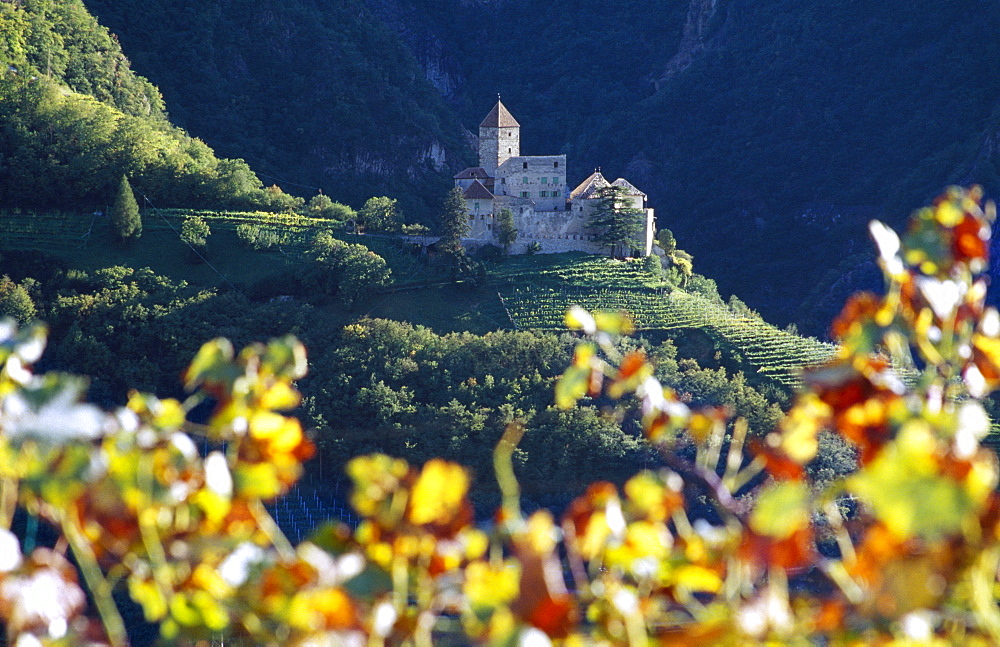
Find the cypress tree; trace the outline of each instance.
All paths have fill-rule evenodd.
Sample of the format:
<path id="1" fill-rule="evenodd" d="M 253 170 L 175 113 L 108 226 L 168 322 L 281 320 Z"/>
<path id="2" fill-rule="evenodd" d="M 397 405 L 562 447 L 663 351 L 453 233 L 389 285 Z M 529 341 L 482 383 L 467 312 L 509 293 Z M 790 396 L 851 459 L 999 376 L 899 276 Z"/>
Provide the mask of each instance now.
<path id="1" fill-rule="evenodd" d="M 117 235 L 121 240 L 136 239 L 142 234 L 142 224 L 138 206 L 127 178 L 123 174 L 111 212 L 111 219 Z"/>
<path id="2" fill-rule="evenodd" d="M 620 250 L 622 256 L 627 255 L 630 249 L 641 245 L 639 239 L 643 230 L 642 210 L 632 207 L 624 188 L 612 185 L 599 189 L 597 193 L 598 202 L 586 226 L 594 232 L 594 240 L 599 243 L 609 245 L 612 256 L 617 256 Z"/>
<path id="3" fill-rule="evenodd" d="M 464 249 L 461 242 L 462 238 L 468 235 L 471 229 L 469 222 L 469 213 L 461 188 L 455 187 L 447 194 L 441 218 L 441 237 L 438 243 L 438 250 L 450 256 L 456 257 L 464 254 Z"/>
<path id="4" fill-rule="evenodd" d="M 516 240 L 518 235 L 518 231 L 514 225 L 513 214 L 509 208 L 503 208 L 499 210 L 497 217 L 497 229 L 498 241 L 503 248 L 505 253 L 509 253 L 510 247 Z"/>

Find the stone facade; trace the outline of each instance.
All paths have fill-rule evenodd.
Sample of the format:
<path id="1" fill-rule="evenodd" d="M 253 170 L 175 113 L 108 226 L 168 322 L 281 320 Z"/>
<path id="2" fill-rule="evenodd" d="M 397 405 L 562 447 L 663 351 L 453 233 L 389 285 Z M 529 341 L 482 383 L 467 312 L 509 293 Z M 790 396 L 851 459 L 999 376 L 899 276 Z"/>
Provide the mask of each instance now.
<path id="1" fill-rule="evenodd" d="M 463 190 L 469 212 L 471 231 L 466 242 L 470 244 L 496 244 L 496 214 L 503 208 L 511 209 L 519 237 L 510 251 L 522 254 L 535 244 L 542 253 L 577 251 L 602 254 L 612 251 L 606 246 L 595 244 L 593 234 L 586 225 L 598 202 L 597 191 L 612 184 L 623 188 L 631 205 L 643 212 L 645 219 L 640 249 L 634 250 L 637 255 L 651 254 L 654 231 L 654 211 L 646 206 L 646 195 L 622 178 L 609 183 L 598 169 L 571 192 L 567 183 L 567 159 L 565 155 L 539 156 L 521 156 L 519 145 L 520 125 L 499 100 L 479 128 L 479 166 L 466 169 L 455 176 L 455 184 Z"/>

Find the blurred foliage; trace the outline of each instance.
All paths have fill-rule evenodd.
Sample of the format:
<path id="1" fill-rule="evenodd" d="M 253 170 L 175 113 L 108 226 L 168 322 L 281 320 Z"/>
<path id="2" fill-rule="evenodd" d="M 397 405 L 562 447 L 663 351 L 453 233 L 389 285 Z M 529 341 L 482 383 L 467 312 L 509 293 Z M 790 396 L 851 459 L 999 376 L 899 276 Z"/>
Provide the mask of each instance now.
<path id="1" fill-rule="evenodd" d="M 638 399 L 641 430 L 666 466 L 637 473 L 619 487 L 606 481 L 590 484 L 558 520 L 548 509 L 525 514 L 513 463 L 526 428 L 513 419 L 497 443 L 492 463 L 503 498 L 492 524 L 477 528 L 468 495 L 471 474 L 457 463 L 433 457 L 418 467 L 381 453 L 354 458 L 346 467 L 355 487 L 350 502 L 362 520 L 355 528 L 329 523 L 297 547 L 290 544 L 262 505 L 292 488 L 314 448 L 297 419 L 284 415 L 301 401 L 294 382 L 306 374 L 305 348 L 290 336 L 236 350 L 223 338 L 203 345 L 182 377 L 190 397 L 167 401 L 133 390 L 126 406 L 109 413 L 82 401 L 84 380 L 66 374 L 32 374 L 46 344 L 43 326 L 0 325 L 0 611 L 10 642 L 124 645 L 128 638 L 112 592 L 124 587 L 168 643 L 225 637 L 297 645 L 363 643 L 425 645 L 452 640 L 490 645 L 805 644 L 996 644 L 1000 638 L 1000 472 L 996 455 L 979 444 L 990 426 L 980 399 L 1000 387 L 1000 314 L 984 305 L 987 252 L 995 207 L 981 204 L 981 191 L 953 189 L 916 214 L 903 237 L 876 221 L 871 225 L 887 287 L 884 297 L 862 292 L 847 303 L 835 326 L 842 352 L 827 365 L 810 370 L 789 414 L 764 438 L 750 436 L 744 419 L 727 425 L 728 412 L 718 407 L 692 408 L 660 381 L 647 353 L 619 341 L 633 329 L 626 316 L 572 309 L 565 323 L 580 333 L 567 368 L 554 384 L 556 406 L 569 413 L 582 398 Z M 21 505 L 59 530 L 61 541 L 23 554 L 10 522 Z M 857 451 L 857 470 L 847 475 L 816 474 L 809 467 L 826 462 L 830 436 Z M 190 422 L 191 408 L 207 399 L 214 409 L 204 424 Z M 890 368 L 889 356 L 910 366 L 907 382 Z M 80 574 L 93 598 L 97 614 L 88 614 Z"/>

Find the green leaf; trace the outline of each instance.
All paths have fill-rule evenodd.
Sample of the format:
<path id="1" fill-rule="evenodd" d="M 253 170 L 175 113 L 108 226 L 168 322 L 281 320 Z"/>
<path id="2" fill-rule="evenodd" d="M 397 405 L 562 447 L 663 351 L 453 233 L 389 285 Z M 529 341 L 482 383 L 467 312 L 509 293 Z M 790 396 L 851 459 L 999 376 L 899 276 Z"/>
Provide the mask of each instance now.
<path id="1" fill-rule="evenodd" d="M 587 394 L 588 388 L 590 382 L 592 369 L 589 365 L 581 366 L 572 365 L 559 378 L 555 386 L 555 401 L 557 406 L 562 409 L 570 409 L 583 397 Z"/>
<path id="2" fill-rule="evenodd" d="M 846 487 L 870 506 L 876 517 L 901 538 L 906 539 L 916 536 L 928 539 L 937 539 L 959 532 L 967 519 L 971 519 L 977 512 L 977 503 L 968 491 L 955 478 L 939 473 L 935 453 L 936 440 L 924 423 L 914 423 L 900 432 L 895 441 L 886 446 L 878 456 L 862 470 L 847 480 Z"/>
<path id="3" fill-rule="evenodd" d="M 185 388 L 191 390 L 199 384 L 207 382 L 227 382 L 235 378 L 235 372 L 231 364 L 234 354 L 233 346 L 227 339 L 218 338 L 204 344 L 198 352 L 184 375 Z"/>

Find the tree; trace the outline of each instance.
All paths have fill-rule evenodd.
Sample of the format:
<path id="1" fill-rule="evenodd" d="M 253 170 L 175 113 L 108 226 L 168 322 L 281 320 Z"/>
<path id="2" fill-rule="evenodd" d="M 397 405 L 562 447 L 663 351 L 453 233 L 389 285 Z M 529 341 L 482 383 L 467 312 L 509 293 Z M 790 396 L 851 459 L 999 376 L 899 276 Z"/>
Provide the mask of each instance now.
<path id="1" fill-rule="evenodd" d="M 182 241 L 191 247 L 195 257 L 200 260 L 203 259 L 207 245 L 207 239 L 211 232 L 209 226 L 205 220 L 199 216 L 195 216 L 184 219 L 181 229 L 180 237 Z"/>
<path id="2" fill-rule="evenodd" d="M 397 200 L 383 196 L 369 198 L 358 213 L 358 218 L 366 230 L 378 232 L 394 232 L 398 230 L 400 217 L 397 207 Z"/>
<path id="3" fill-rule="evenodd" d="M 671 230 L 665 228 L 659 231 L 658 231 L 655 238 L 657 243 L 669 256 L 675 249 L 677 249 L 676 240 Z"/>
<path id="4" fill-rule="evenodd" d="M 310 199 L 305 209 L 305 213 L 311 217 L 331 219 L 341 221 L 345 221 L 357 216 L 356 212 L 349 206 L 334 201 L 326 195 L 322 194 L 318 194 Z"/>
<path id="5" fill-rule="evenodd" d="M 513 214 L 509 208 L 501 208 L 497 215 L 497 234 L 499 243 L 504 249 L 505 253 L 509 253 L 510 247 L 516 240 L 518 235 L 518 230 L 514 227 Z"/>
<path id="6" fill-rule="evenodd" d="M 313 217 L 328 217 L 333 205 L 333 201 L 327 196 L 323 194 L 318 194 L 310 199 L 306 207 L 306 213 Z"/>
<path id="7" fill-rule="evenodd" d="M 461 241 L 472 230 L 469 221 L 469 212 L 462 191 L 459 187 L 455 187 L 448 193 L 443 206 L 440 221 L 441 238 L 438 243 L 438 251 L 455 260 L 464 254 L 464 248 Z"/>
<path id="8" fill-rule="evenodd" d="M 678 248 L 675 237 L 670 229 L 663 229 L 656 233 L 656 242 L 664 251 L 669 264 L 673 282 L 683 288 L 692 276 L 693 270 L 693 257 L 687 252 Z"/>
<path id="9" fill-rule="evenodd" d="M 111 212 L 112 223 L 119 238 L 123 240 L 137 239 L 142 233 L 142 224 L 138 206 L 127 178 L 123 175 L 119 184 L 118 191 Z"/>
<path id="10" fill-rule="evenodd" d="M 363 245 L 347 243 L 333 237 L 330 232 L 325 231 L 318 233 L 311 245 L 311 252 L 319 268 L 317 283 L 322 290 L 330 294 L 336 294 L 352 307 L 364 293 L 374 288 L 388 285 L 391 281 L 391 271 L 384 259 Z"/>
<path id="11" fill-rule="evenodd" d="M 35 318 L 36 314 L 36 307 L 31 297 L 26 289 L 12 280 L 6 275 L 0 277 L 0 318 L 11 317 L 23 324 Z"/>
<path id="12" fill-rule="evenodd" d="M 613 256 L 627 256 L 632 249 L 641 245 L 639 237 L 643 229 L 642 210 L 632 206 L 631 198 L 624 187 L 611 185 L 600 189 L 596 193 L 598 202 L 587 224 L 594 233 L 595 241 L 609 246 Z"/>

